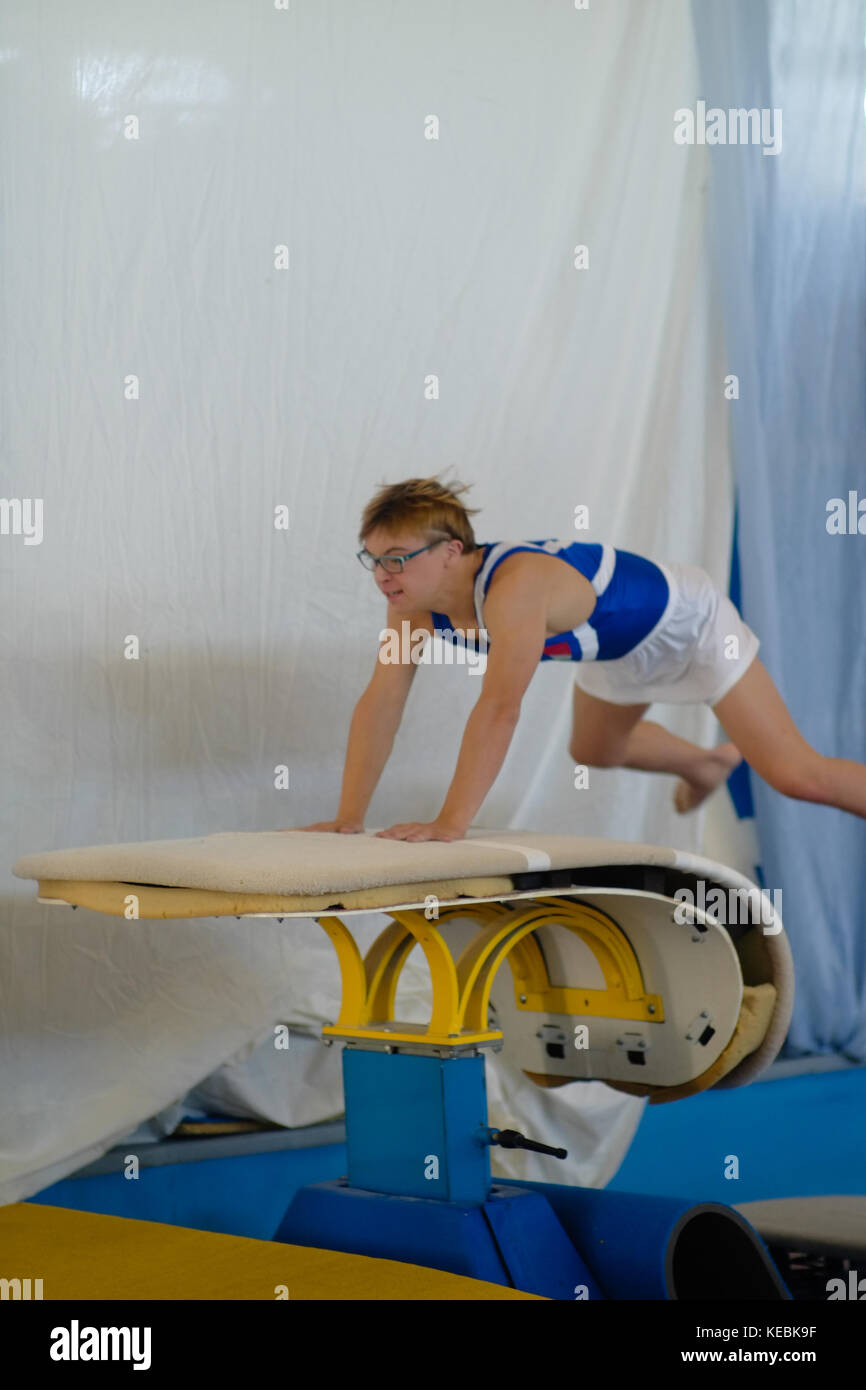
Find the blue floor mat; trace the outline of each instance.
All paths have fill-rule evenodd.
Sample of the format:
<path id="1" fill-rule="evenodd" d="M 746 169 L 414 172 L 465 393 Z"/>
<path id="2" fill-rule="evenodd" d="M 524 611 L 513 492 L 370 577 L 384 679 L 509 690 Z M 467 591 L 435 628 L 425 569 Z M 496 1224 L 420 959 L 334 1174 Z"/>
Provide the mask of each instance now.
<path id="1" fill-rule="evenodd" d="M 61 1180 L 28 1200 L 37 1203 L 267 1240 L 271 1240 L 295 1191 L 304 1185 L 338 1178 L 346 1172 L 346 1145 L 333 1145 L 173 1163 L 141 1169 L 138 1179 L 126 1179 L 121 1172 Z"/>
<path id="2" fill-rule="evenodd" d="M 730 1205 L 745 1201 L 829 1194 L 866 1194 L 866 1066 L 764 1081 L 729 1090 L 711 1090 L 683 1101 L 647 1107 L 631 1147 L 608 1189 L 718 1201 Z M 726 1178 L 726 1169 L 732 1170 L 731 1156 L 738 1161 L 738 1177 Z"/>

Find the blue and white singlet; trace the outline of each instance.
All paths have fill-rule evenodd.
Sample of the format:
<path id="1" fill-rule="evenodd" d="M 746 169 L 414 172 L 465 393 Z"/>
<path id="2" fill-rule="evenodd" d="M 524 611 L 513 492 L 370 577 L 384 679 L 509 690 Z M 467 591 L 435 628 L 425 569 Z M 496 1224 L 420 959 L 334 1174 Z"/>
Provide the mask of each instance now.
<path id="1" fill-rule="evenodd" d="M 640 555 L 605 544 L 550 539 L 538 541 L 494 542 L 479 545 L 486 553 L 474 581 L 474 606 L 478 630 L 483 629 L 483 606 L 493 573 L 505 558 L 520 551 L 548 554 L 570 564 L 589 580 L 598 597 L 591 618 L 578 628 L 547 637 L 540 661 L 567 660 L 571 661 L 612 660 L 631 652 L 656 626 L 666 607 L 669 595 L 669 585 L 663 570 L 655 563 Z M 432 612 L 434 629 L 445 639 L 465 645 L 458 631 L 455 635 L 447 615 Z M 489 650 L 483 632 L 475 648 L 481 652 Z"/>

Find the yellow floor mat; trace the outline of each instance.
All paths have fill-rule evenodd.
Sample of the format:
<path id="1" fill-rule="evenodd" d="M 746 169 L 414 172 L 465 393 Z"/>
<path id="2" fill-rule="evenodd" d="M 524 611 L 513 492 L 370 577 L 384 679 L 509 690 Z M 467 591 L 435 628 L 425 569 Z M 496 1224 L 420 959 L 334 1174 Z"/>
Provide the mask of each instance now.
<path id="1" fill-rule="evenodd" d="M 44 1300 L 275 1300 L 283 1287 L 291 1300 L 402 1300 L 510 1300 L 536 1298 L 513 1289 L 405 1263 L 200 1231 L 162 1224 L 29 1203 L 19 1203 L 0 1208 L 0 1279 L 41 1279 Z"/>

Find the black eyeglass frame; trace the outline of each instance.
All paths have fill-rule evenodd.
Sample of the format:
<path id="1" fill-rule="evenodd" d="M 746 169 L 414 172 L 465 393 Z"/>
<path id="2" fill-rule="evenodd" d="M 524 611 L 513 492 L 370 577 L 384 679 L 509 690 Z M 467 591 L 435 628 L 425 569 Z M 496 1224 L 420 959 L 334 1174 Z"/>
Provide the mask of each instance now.
<path id="1" fill-rule="evenodd" d="M 357 553 L 357 557 L 364 568 L 370 572 L 375 573 L 376 565 L 381 565 L 385 573 L 396 574 L 402 574 L 406 562 L 417 555 L 453 538 L 443 537 L 438 540 L 405 555 L 400 556 L 386 555 L 377 557 L 371 555 L 365 548 Z M 373 561 L 368 565 L 367 560 Z M 389 568 L 392 564 L 395 568 Z"/>

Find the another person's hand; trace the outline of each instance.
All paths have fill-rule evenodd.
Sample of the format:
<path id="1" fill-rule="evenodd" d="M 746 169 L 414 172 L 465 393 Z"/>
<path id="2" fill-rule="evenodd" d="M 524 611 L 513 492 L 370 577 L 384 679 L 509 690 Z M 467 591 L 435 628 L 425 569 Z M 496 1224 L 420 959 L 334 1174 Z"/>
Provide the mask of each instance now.
<path id="1" fill-rule="evenodd" d="M 376 833 L 379 837 L 399 839 L 412 842 L 420 842 L 433 840 L 450 842 L 462 839 L 465 834 L 466 827 L 447 825 L 437 820 L 431 823 L 422 823 L 414 822 L 398 824 Z"/>
<path id="2" fill-rule="evenodd" d="M 350 834 L 364 833 L 364 825 L 360 822 L 336 819 L 336 820 L 315 823 L 304 826 L 279 828 L 283 831 L 308 831 L 331 832 Z"/>

